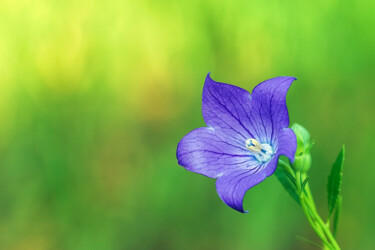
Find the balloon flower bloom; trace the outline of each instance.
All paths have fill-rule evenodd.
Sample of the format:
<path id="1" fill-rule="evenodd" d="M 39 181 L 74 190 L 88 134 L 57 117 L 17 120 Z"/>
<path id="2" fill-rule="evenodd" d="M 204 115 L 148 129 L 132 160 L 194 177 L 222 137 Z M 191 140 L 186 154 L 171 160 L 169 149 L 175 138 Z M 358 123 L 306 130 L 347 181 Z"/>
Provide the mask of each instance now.
<path id="1" fill-rule="evenodd" d="M 264 81 L 256 86 L 251 93 L 241 88 L 228 84 L 217 82 L 211 79 L 208 73 L 204 84 L 202 100 L 202 114 L 207 127 L 197 128 L 186 135 L 179 143 L 177 149 L 177 157 L 179 165 L 190 171 L 198 173 L 216 179 L 216 188 L 219 196 L 230 207 L 240 212 L 245 212 L 243 208 L 243 199 L 247 190 L 261 182 L 274 173 L 278 164 L 279 155 L 285 155 L 293 163 L 297 145 L 295 133 L 289 127 L 289 117 L 286 102 L 286 94 L 295 77 L 278 77 Z"/>

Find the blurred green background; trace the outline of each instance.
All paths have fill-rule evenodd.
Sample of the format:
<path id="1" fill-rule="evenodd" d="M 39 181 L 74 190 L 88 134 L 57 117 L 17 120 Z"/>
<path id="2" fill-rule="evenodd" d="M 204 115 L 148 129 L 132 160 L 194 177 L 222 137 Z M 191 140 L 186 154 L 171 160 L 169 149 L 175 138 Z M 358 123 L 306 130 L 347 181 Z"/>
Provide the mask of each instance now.
<path id="1" fill-rule="evenodd" d="M 227 207 L 216 194 L 214 180 L 186 171 L 177 164 L 175 153 L 177 143 L 189 131 L 204 124 L 201 114 L 201 93 L 206 74 L 210 71 L 213 79 L 234 84 L 250 90 L 259 82 L 280 75 L 290 75 L 298 78 L 290 90 L 287 99 L 291 120 L 307 127 L 316 143 L 313 149 L 313 166 L 310 172 L 310 182 L 319 209 L 323 216 L 327 215 L 325 187 L 330 167 L 344 142 L 347 149 L 343 186 L 343 210 L 337 239 L 344 249 L 375 249 L 375 202 L 372 197 L 375 187 L 374 140 L 375 74 L 374 70 L 375 48 L 375 2 L 368 0 L 347 1 L 329 0 L 305 1 L 197 1 L 96 0 L 62 1 L 0 0 L 0 249 L 307 249 L 314 248 L 296 239 L 296 235 L 317 240 L 299 208 L 273 176 L 247 193 L 243 207 L 251 211 L 244 215 Z"/>

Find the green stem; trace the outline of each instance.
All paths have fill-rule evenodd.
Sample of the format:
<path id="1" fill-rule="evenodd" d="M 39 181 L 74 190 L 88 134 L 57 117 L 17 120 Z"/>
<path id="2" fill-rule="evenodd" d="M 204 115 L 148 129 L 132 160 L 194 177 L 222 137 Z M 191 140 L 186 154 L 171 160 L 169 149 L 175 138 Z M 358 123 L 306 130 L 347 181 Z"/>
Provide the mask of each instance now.
<path id="1" fill-rule="evenodd" d="M 309 209 L 302 189 L 301 182 L 301 174 L 298 170 L 296 173 L 296 180 L 297 188 L 301 206 L 306 217 L 310 224 L 325 246 L 330 246 L 330 244 L 327 239 L 324 233 L 314 219 L 315 218 L 311 215 L 315 212 L 310 209 L 309 211 Z"/>
<path id="2" fill-rule="evenodd" d="M 310 224 L 316 233 L 322 241 L 325 249 L 340 250 L 339 246 L 332 234 L 329 227 L 329 224 L 324 223 L 324 222 L 321 218 L 318 213 L 310 189 L 308 182 L 303 189 L 300 181 L 306 179 L 306 174 L 298 171 L 295 173 L 297 189 L 300 200 L 301 206 Z"/>

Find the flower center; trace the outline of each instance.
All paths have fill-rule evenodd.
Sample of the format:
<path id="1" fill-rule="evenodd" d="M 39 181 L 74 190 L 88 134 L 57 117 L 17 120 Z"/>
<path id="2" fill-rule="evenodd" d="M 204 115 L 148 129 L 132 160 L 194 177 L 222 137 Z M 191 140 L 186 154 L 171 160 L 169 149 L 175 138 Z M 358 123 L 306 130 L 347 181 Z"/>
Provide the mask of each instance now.
<path id="1" fill-rule="evenodd" d="M 269 161 L 272 157 L 274 152 L 273 151 L 272 147 L 268 144 L 262 144 L 256 140 L 252 138 L 251 139 L 247 139 L 245 143 L 246 147 L 249 151 L 253 153 L 253 155 L 257 160 L 261 162 L 265 162 Z"/>

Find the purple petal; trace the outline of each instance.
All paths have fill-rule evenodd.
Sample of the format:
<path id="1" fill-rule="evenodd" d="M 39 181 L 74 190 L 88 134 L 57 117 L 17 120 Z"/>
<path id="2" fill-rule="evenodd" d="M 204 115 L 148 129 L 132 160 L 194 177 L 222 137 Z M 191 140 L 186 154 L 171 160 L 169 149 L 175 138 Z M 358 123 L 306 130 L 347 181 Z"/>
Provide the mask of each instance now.
<path id="1" fill-rule="evenodd" d="M 291 77 L 277 77 L 265 81 L 257 85 L 252 92 L 251 114 L 254 121 L 256 123 L 255 128 L 261 131 L 262 138 L 261 139 L 262 143 L 273 143 L 277 133 L 281 129 L 289 126 L 289 118 L 286 103 L 286 95 L 291 83 L 297 78 Z"/>
<path id="2" fill-rule="evenodd" d="M 202 112 L 206 125 L 215 128 L 219 128 L 226 133 L 231 135 L 245 142 L 249 138 L 259 139 L 255 131 L 251 131 L 252 126 L 251 125 L 252 121 L 250 119 L 251 101 L 251 97 L 249 92 L 241 88 L 228 84 L 216 82 L 211 79 L 209 74 L 208 74 L 205 81 L 202 100 Z"/>
<path id="3" fill-rule="evenodd" d="M 289 128 L 283 128 L 278 137 L 277 153 L 280 154 L 287 156 L 290 160 L 292 162 L 294 162 L 294 159 L 297 146 L 297 141 L 296 136 L 293 130 Z"/>
<path id="4" fill-rule="evenodd" d="M 278 158 L 279 157 L 275 157 L 270 161 L 264 165 L 257 166 L 251 169 L 245 170 L 232 171 L 231 173 L 222 176 L 217 179 L 216 184 L 217 191 L 220 197 L 227 205 L 240 212 L 244 213 L 243 206 L 243 199 L 247 190 L 263 181 L 267 176 L 268 169 L 276 169 Z"/>
<path id="5" fill-rule="evenodd" d="M 257 162 L 247 149 L 243 143 L 238 141 L 234 138 L 227 135 L 219 129 L 210 128 L 206 127 L 202 127 L 194 130 L 185 136 L 178 145 L 177 150 L 177 158 L 180 165 L 191 171 L 213 178 L 217 178 L 225 174 L 225 173 L 252 168 Z"/>

